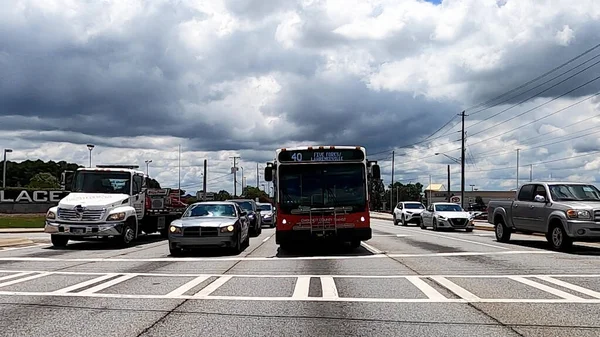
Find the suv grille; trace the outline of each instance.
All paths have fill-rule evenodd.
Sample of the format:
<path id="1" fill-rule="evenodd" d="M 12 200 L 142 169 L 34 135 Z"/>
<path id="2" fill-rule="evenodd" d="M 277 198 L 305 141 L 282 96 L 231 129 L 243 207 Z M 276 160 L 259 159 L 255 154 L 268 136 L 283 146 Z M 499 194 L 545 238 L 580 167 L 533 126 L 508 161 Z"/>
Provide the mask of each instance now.
<path id="1" fill-rule="evenodd" d="M 71 210 L 62 208 L 59 207 L 57 217 L 61 220 L 87 221 L 94 221 L 101 220 L 104 214 L 105 210 L 85 210 L 82 214 L 81 219 L 75 210 Z"/>

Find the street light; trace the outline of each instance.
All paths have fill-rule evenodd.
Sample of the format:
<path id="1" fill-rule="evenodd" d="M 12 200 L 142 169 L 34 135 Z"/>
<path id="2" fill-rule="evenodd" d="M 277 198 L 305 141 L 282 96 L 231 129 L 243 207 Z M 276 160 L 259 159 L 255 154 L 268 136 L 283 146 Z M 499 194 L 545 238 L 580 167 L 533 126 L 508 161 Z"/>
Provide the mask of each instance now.
<path id="1" fill-rule="evenodd" d="M 448 201 L 450 201 L 451 197 L 450 175 L 450 165 L 448 165 L 448 171 L 447 169 L 448 179 L 448 188 L 447 186 L 448 194 Z M 455 162 L 462 165 L 461 159 L 460 159 L 441 153 L 437 152 L 439 153 L 435 153 L 436 156 L 441 154 L 441 155 L 445 156 Z M 464 188 L 462 186 L 461 188 L 461 205 L 463 205 L 464 192 Z"/>
<path id="2" fill-rule="evenodd" d="M 11 149 L 4 149 L 3 154 L 3 186 L 2 184 L 3 189 L 6 188 L 6 179 L 7 161 L 7 153 L 13 152 L 13 150 Z"/>
<path id="3" fill-rule="evenodd" d="M 151 161 L 153 160 L 145 160 L 146 168 L 146 173 L 149 177 L 149 163 L 153 162 Z"/>
<path id="4" fill-rule="evenodd" d="M 441 155 L 445 156 L 450 159 L 454 161 L 455 162 L 460 164 L 461 162 L 462 161 L 458 158 L 453 157 L 445 154 L 443 153 L 435 153 L 436 157 L 437 155 Z"/>
<path id="5" fill-rule="evenodd" d="M 89 158 L 89 166 L 91 169 L 92 165 L 92 150 L 94 149 L 95 145 L 91 144 L 87 144 L 87 147 L 90 153 Z"/>

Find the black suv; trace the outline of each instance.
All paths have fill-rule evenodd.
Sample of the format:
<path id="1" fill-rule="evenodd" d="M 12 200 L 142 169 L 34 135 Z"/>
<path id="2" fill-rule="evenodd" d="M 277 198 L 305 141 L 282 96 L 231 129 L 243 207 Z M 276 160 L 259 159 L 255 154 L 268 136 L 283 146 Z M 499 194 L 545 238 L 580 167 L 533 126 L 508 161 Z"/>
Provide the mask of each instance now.
<path id="1" fill-rule="evenodd" d="M 250 231 L 253 236 L 259 236 L 262 232 L 262 223 L 261 219 L 260 212 L 255 201 L 251 199 L 232 199 L 227 201 L 236 202 L 242 209 L 248 213 L 247 215 L 250 221 Z"/>

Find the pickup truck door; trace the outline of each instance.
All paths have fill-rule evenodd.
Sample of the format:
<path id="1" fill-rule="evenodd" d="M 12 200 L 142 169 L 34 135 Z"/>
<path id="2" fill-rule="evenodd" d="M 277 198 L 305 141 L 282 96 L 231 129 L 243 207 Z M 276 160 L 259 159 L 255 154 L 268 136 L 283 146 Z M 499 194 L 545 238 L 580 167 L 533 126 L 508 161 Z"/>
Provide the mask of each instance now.
<path id="1" fill-rule="evenodd" d="M 547 220 L 552 212 L 552 209 L 549 203 L 545 202 L 537 202 L 533 200 L 529 206 L 531 219 L 531 230 L 536 232 L 545 233 L 547 229 L 546 227 L 548 222 Z M 534 199 L 537 194 L 538 195 L 543 196 L 545 200 L 549 200 L 549 194 L 544 185 L 536 184 L 534 190 Z"/>
<path id="2" fill-rule="evenodd" d="M 520 190 L 516 200 L 512 203 L 511 216 L 513 224 L 517 229 L 533 231 L 536 226 L 535 215 L 535 206 L 540 204 L 533 201 L 535 184 L 524 184 Z"/>

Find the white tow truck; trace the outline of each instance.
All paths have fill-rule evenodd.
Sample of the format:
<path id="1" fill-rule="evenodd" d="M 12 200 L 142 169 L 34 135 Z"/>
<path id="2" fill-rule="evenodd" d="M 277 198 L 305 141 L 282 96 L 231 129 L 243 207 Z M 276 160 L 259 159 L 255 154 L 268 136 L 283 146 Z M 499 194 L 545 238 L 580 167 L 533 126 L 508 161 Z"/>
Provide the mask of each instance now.
<path id="1" fill-rule="evenodd" d="M 180 217 L 187 205 L 183 204 L 178 208 L 156 210 L 157 203 L 164 205 L 169 192 L 154 186 L 148 186 L 153 180 L 140 171 L 136 165 L 98 165 L 94 168 L 80 168 L 74 172 L 68 172 L 62 175 L 64 188 L 71 191 L 67 196 L 60 200 L 58 205 L 49 209 L 46 215 L 45 232 L 51 235 L 52 244 L 57 247 L 65 247 L 70 239 L 79 240 L 88 238 L 109 237 L 117 238 L 122 244 L 127 245 L 143 233 L 148 234 L 159 232 L 166 236 L 167 223 Z"/>

